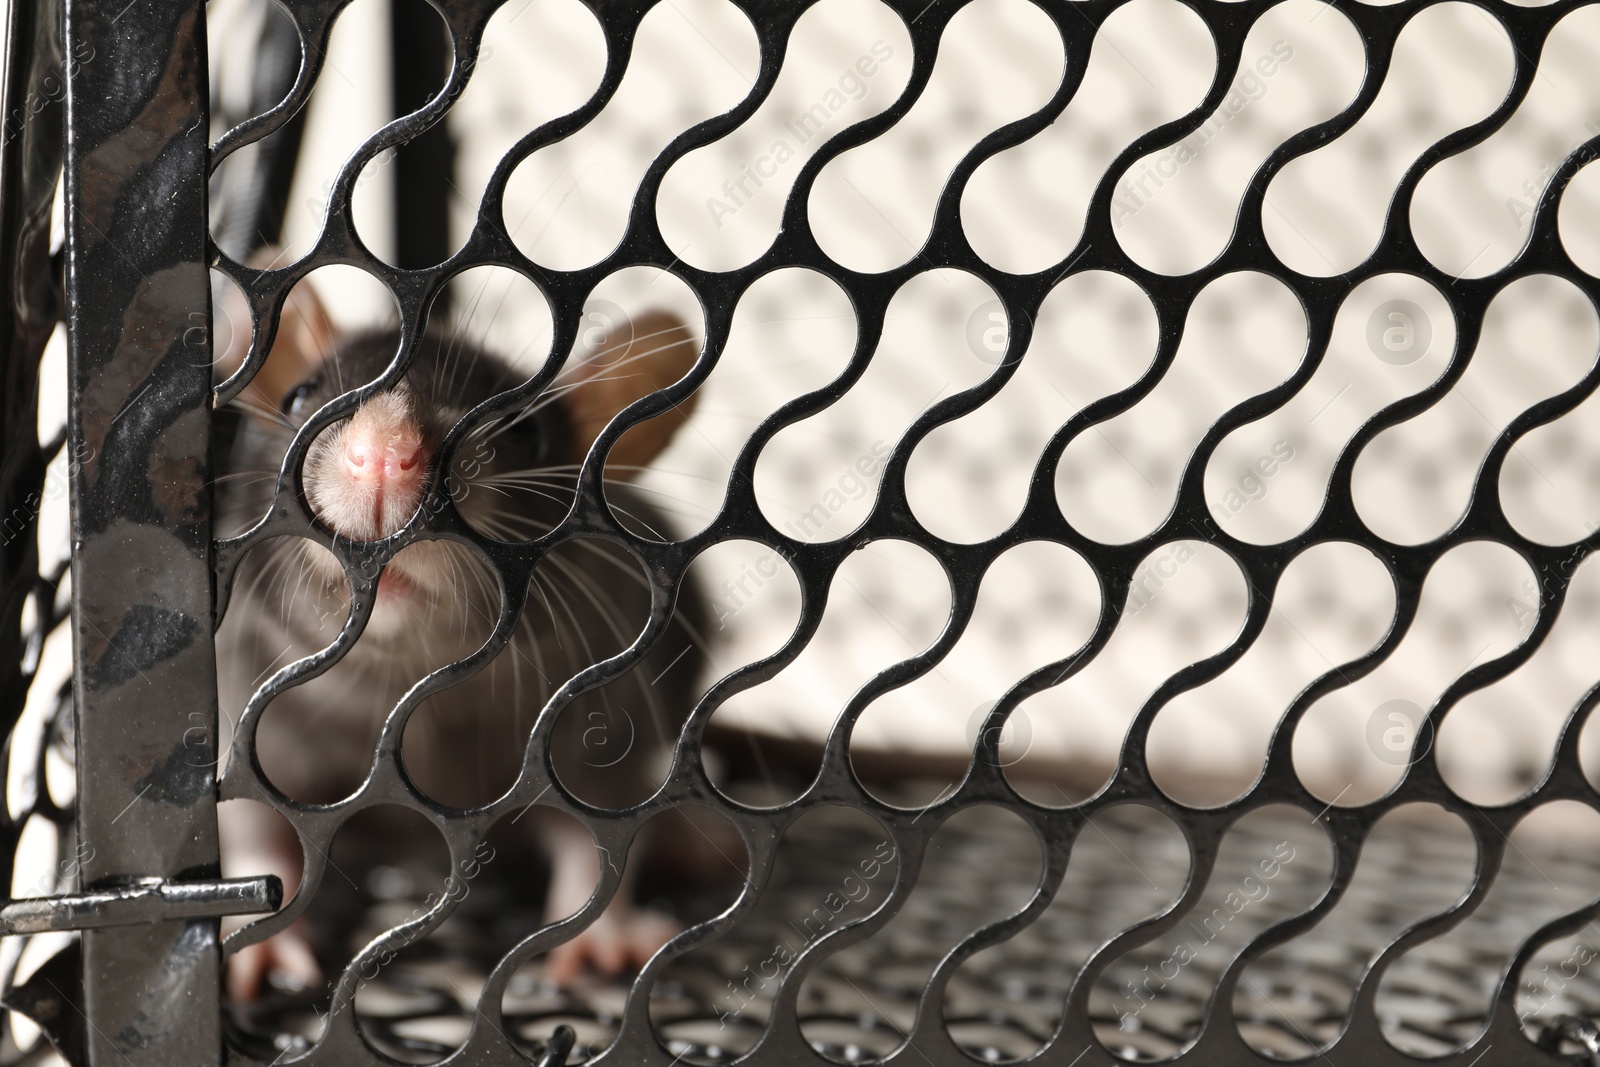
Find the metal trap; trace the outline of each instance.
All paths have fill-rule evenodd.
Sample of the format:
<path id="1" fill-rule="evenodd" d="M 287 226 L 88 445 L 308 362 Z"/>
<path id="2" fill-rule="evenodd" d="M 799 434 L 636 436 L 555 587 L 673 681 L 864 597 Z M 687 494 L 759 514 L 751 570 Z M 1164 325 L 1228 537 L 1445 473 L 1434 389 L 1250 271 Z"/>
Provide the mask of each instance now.
<path id="1" fill-rule="evenodd" d="M 3 1062 L 117 1064 L 1056 1062 L 1434 1059 L 1461 1067 L 1593 1060 L 1599 827 L 1591 724 L 1599 477 L 1590 404 L 1600 378 L 1593 109 L 1594 4 L 926 0 L 395 4 L 376 21 L 389 71 L 346 70 L 338 37 L 365 9 L 330 0 L 251 5 L 71 1 L 9 8 L 0 230 L 9 332 L 0 505 L 10 881 Z M 459 464 L 476 428 L 527 410 L 601 334 L 675 299 L 696 341 L 694 362 L 598 421 L 556 520 L 528 537 L 476 527 L 439 473 L 409 518 L 379 540 L 339 535 L 304 486 L 316 439 L 431 358 L 428 326 L 480 330 L 526 373 L 440 430 L 440 454 Z M 474 651 L 418 669 L 350 786 L 328 799 L 288 793 L 255 740 L 275 701 L 358 655 L 397 555 L 437 541 L 471 554 L 502 592 Z M 637 569 L 639 617 L 513 698 L 526 708 L 505 781 L 468 802 L 429 792 L 403 737 L 428 700 L 489 670 L 567 552 L 588 544 Z M 234 402 L 265 367 L 295 290 L 358 273 L 396 333 L 393 356 L 297 415 L 252 521 L 227 530 L 216 509 Z M 612 804 L 585 798 L 556 769 L 564 711 L 642 671 L 641 692 L 685 660 L 666 645 L 682 612 L 701 615 L 659 785 Z M 216 629 L 256 606 L 237 580 L 252 552 L 285 537 L 319 544 L 349 584 L 314 653 L 268 664 L 236 708 L 219 703 Z M 639 892 L 677 924 L 636 976 L 554 981 L 550 954 L 598 920 L 636 862 Z M 581 826 L 609 859 L 576 918 L 546 922 L 552 863 L 497 836 L 529 810 Z M 218 804 L 271 808 L 304 847 L 304 890 L 285 903 L 275 878 L 220 869 Z M 327 983 L 228 1002 L 222 959 L 303 919 L 313 929 Z M 669 502 L 663 530 L 632 513 L 606 472 L 631 439 L 700 406 L 631 493 Z M 324 92 L 375 78 L 380 118 L 318 177 Z M 697 862 L 643 847 L 654 820 L 699 812 Z M 409 831 L 344 834 L 375 808 L 400 809 Z M 71 533 L 50 513 L 71 484 Z M 334 313 L 367 298 L 334 285 Z M 223 941 L 219 918 L 255 917 Z"/>

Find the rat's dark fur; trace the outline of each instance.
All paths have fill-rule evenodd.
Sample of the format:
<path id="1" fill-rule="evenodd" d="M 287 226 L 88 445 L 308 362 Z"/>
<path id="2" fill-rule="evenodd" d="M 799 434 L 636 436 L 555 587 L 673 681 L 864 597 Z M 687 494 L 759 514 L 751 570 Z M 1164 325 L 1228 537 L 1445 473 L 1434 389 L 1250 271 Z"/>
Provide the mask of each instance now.
<path id="1" fill-rule="evenodd" d="M 586 667 L 630 644 L 650 613 L 650 592 L 641 566 L 616 544 L 587 539 L 559 549 L 540 566 L 513 643 L 474 677 L 424 703 L 408 728 L 428 732 L 426 746 L 407 741 L 403 756 L 408 771 L 425 793 L 455 806 L 481 806 L 511 786 L 533 718 L 556 687 Z M 403 693 L 426 671 L 467 655 L 486 639 L 501 609 L 498 588 L 485 560 L 459 543 L 441 540 L 417 544 L 396 558 L 436 571 L 445 581 L 421 611 L 407 611 L 401 626 L 383 625 L 384 603 L 347 657 L 325 676 L 278 696 L 264 716 L 258 740 L 260 759 L 275 785 L 297 799 L 327 804 L 349 794 L 365 775 L 381 721 Z M 569 705 L 563 719 L 567 756 L 579 755 L 569 787 L 597 804 L 639 800 L 643 761 L 682 724 L 697 663 L 684 661 L 650 684 L 699 634 L 700 605 L 692 595 L 678 602 L 674 623 L 633 672 Z M 239 566 L 224 636 L 224 710 L 236 714 L 267 672 L 328 645 L 348 614 L 348 585 L 329 554 L 308 559 L 309 543 L 280 539 L 249 553 Z M 457 507 L 475 529 L 503 540 L 529 540 L 556 526 L 573 501 L 577 463 L 572 424 L 560 395 L 546 395 L 517 417 L 504 417 L 464 439 L 455 456 L 447 487 Z M 398 334 L 384 330 L 354 336 L 283 401 L 284 422 L 244 418 L 218 477 L 219 529 L 234 533 L 266 514 L 280 461 L 295 430 L 326 401 L 379 375 L 394 357 Z M 416 404 L 430 457 L 451 428 L 472 406 L 525 380 L 505 363 L 458 338 L 426 334 L 403 382 Z M 612 507 L 657 531 L 665 528 L 660 516 L 625 485 L 611 484 L 606 492 Z M 308 453 L 305 478 L 308 495 L 315 501 L 318 454 L 331 446 L 326 430 Z M 644 736 L 609 774 L 586 773 L 616 758 L 631 729 Z M 330 703 L 334 687 L 359 692 Z M 592 752 L 582 759 L 585 730 Z"/>
<path id="2" fill-rule="evenodd" d="M 533 722 L 553 692 L 576 673 L 632 644 L 650 614 L 650 588 L 641 565 L 619 544 L 590 539 L 566 542 L 541 561 L 513 640 L 482 671 L 419 705 L 407 726 L 400 754 L 405 771 L 428 797 L 452 807 L 477 807 L 503 794 L 518 777 Z M 498 582 L 485 560 L 466 545 L 442 539 L 415 543 L 391 560 L 368 626 L 344 659 L 323 675 L 277 696 L 262 713 L 256 743 L 261 766 L 274 786 L 296 800 L 329 804 L 355 792 L 372 765 L 379 728 L 402 695 L 427 672 L 471 654 L 487 638 L 501 610 Z M 564 708 L 551 744 L 556 773 L 565 786 L 586 802 L 613 808 L 643 800 L 660 785 L 667 752 L 689 710 L 698 668 L 699 601 L 685 589 L 668 629 L 632 671 Z M 674 337 L 638 339 L 629 355 L 603 371 L 560 377 L 542 396 L 466 437 L 455 451 L 447 487 L 463 517 L 478 531 L 500 541 L 529 541 L 557 525 L 574 500 L 577 467 L 587 448 L 573 410 L 580 391 L 636 373 L 627 366 L 686 338 L 677 323 Z M 330 644 L 350 611 L 348 581 L 330 553 L 301 538 L 278 538 L 250 551 L 239 565 L 217 645 L 222 714 L 233 722 L 253 692 L 279 668 Z M 340 339 L 272 414 L 251 403 L 216 462 L 218 530 L 224 536 L 241 533 L 268 511 L 280 462 L 296 429 L 327 401 L 380 375 L 398 349 L 398 332 L 383 329 Z M 385 402 L 410 412 L 431 465 L 448 430 L 475 404 L 522 383 L 527 376 L 460 336 L 428 332 L 422 339 L 402 383 Z M 313 511 L 338 531 L 340 508 L 370 516 L 372 508 L 339 497 L 349 491 L 328 474 L 346 421 L 322 431 L 306 456 L 304 486 Z M 607 502 L 636 526 L 664 530 L 660 516 L 626 485 L 608 480 Z M 378 534 L 394 531 L 416 510 L 412 502 L 400 516 L 379 511 Z"/>

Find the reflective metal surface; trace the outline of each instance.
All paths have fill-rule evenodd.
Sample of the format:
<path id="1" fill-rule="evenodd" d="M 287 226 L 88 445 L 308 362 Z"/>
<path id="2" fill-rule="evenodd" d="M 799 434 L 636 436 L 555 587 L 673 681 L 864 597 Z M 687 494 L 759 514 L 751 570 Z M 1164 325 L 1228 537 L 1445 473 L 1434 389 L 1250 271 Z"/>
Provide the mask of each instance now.
<path id="1" fill-rule="evenodd" d="M 88 44 L 96 57 L 69 74 L 67 105 L 67 271 L 71 448 L 83 457 L 72 476 L 74 699 L 77 721 L 78 836 L 87 847 L 80 877 L 87 890 L 115 888 L 142 879 L 215 879 L 218 873 L 215 803 L 216 682 L 211 637 L 209 453 L 209 293 L 206 272 L 206 79 L 203 10 L 193 4 L 142 0 L 126 7 L 76 2 L 66 6 L 66 51 Z M 82 939 L 89 1064 L 200 1064 L 220 1059 L 216 919 L 188 919 L 86 932 Z"/>
<path id="2" fill-rule="evenodd" d="M 1421 255 L 1410 229 L 1409 203 L 1427 169 L 1500 129 L 1528 93 L 1550 28 L 1582 4 L 1475 3 L 1508 31 L 1516 54 L 1513 88 L 1491 114 L 1429 146 L 1400 180 L 1377 250 L 1348 274 L 1312 277 L 1285 267 L 1263 233 L 1266 186 L 1292 160 L 1350 130 L 1376 99 L 1402 27 L 1427 5 L 1339 5 L 1367 47 L 1367 78 L 1347 109 L 1283 142 L 1251 177 L 1225 252 L 1191 275 L 1159 275 L 1124 253 L 1112 228 L 1115 177 L 1147 153 L 1196 130 L 1226 99 L 1263 0 L 1194 6 L 1218 47 L 1217 73 L 1199 106 L 1126 146 L 1095 189 L 1085 231 L 1069 255 L 1037 274 L 1008 275 L 976 255 L 960 224 L 961 192 L 982 161 L 1048 128 L 1077 93 L 1096 33 L 1121 0 L 1040 3 L 1066 45 L 1066 75 L 1045 107 L 988 135 L 955 167 L 919 254 L 882 274 L 854 272 L 831 260 L 810 232 L 807 195 L 828 161 L 889 131 L 918 101 L 960 0 L 891 0 L 913 40 L 911 87 L 881 114 L 841 131 L 801 168 L 776 242 L 745 268 L 713 273 L 682 262 L 663 237 L 652 206 L 672 163 L 746 123 L 776 83 L 789 35 L 807 5 L 743 0 L 760 45 L 760 74 L 740 105 L 676 137 L 644 174 L 622 242 L 597 264 L 569 271 L 535 265 L 508 236 L 503 206 L 510 173 L 524 158 L 590 124 L 617 91 L 647 2 L 592 3 L 609 51 L 602 83 L 585 105 L 528 133 L 496 168 L 466 244 L 435 267 L 401 271 L 378 258 L 356 237 L 351 202 L 359 173 L 380 154 L 442 123 L 473 69 L 493 3 L 438 0 L 455 49 L 451 78 L 428 103 L 367 139 L 339 172 L 316 249 L 290 266 L 262 272 L 227 258 L 206 240 L 205 178 L 233 151 L 282 127 L 305 103 L 322 69 L 337 0 L 286 3 L 307 48 L 287 100 L 206 147 L 201 9 L 141 0 L 126 10 L 73 0 L 67 42 L 91 41 L 103 58 L 74 80 L 69 133 L 69 311 L 73 328 L 73 439 L 96 450 L 75 481 L 80 834 L 99 848 L 84 879 L 216 876 L 215 800 L 267 797 L 306 842 L 308 886 L 326 881 L 332 838 L 352 816 L 379 803 L 406 806 L 439 830 L 453 867 L 471 860 L 494 822 L 535 802 L 578 817 L 610 853 L 624 852 L 649 818 L 683 804 L 709 808 L 729 820 L 749 854 L 749 882 L 726 909 L 690 927 L 646 965 L 617 1011 L 596 1062 L 669 1066 L 687 1057 L 716 1062 L 701 1037 L 668 1048 L 650 1020 L 650 995 L 681 960 L 742 930 L 779 868 L 780 842 L 810 812 L 841 806 L 872 816 L 898 859 L 886 904 L 803 945 L 774 992 L 749 1051 L 751 1063 L 818 1063 L 818 1047 L 850 1059 L 844 1045 L 808 1036 L 801 988 L 836 955 L 885 930 L 936 864 L 935 837 L 974 808 L 1004 809 L 1042 850 L 1018 904 L 965 931 L 932 964 L 880 1054 L 937 1066 L 971 1063 L 984 1042 L 957 1040 L 948 1001 L 966 964 L 990 946 L 1037 947 L 1074 858 L 1121 806 L 1138 805 L 1171 821 L 1185 846 L 1177 895 L 1152 915 L 1097 931 L 1078 966 L 1040 994 L 1061 1008 L 1026 1032 L 1049 1063 L 1116 1063 L 1091 997 L 1123 958 L 1171 939 L 1223 874 L 1225 840 L 1265 807 L 1291 808 L 1328 848 L 1326 873 L 1306 906 L 1254 931 L 1188 1001 L 1203 1006 L 1197 1033 L 1153 1014 L 1145 1054 L 1218 1065 L 1270 1060 L 1233 1018 L 1251 964 L 1319 927 L 1351 893 L 1359 859 L 1385 816 L 1421 801 L 1460 817 L 1474 860 L 1464 892 L 1361 959 L 1352 1004 L 1274 1052 L 1340 1062 L 1407 1064 L 1374 1008 L 1378 987 L 1406 953 L 1475 916 L 1515 854 L 1511 835 L 1527 814 L 1558 799 L 1600 805 L 1579 763 L 1578 739 L 1600 687 L 1572 708 L 1550 771 L 1515 802 L 1474 805 L 1449 788 L 1432 747 L 1415 755 L 1392 792 L 1360 806 L 1331 805 L 1305 786 L 1292 762 L 1293 729 L 1316 700 L 1375 671 L 1409 634 L 1430 568 L 1456 546 L 1485 539 L 1510 548 L 1537 574 L 1537 617 L 1527 641 L 1460 674 L 1426 713 L 1434 726 L 1462 699 L 1527 663 L 1555 624 L 1573 573 L 1600 541 L 1540 545 L 1513 528 L 1500 505 L 1499 475 L 1517 439 L 1575 409 L 1600 384 L 1600 368 L 1516 418 L 1493 441 L 1462 518 L 1440 538 L 1408 546 L 1379 537 L 1356 510 L 1351 487 L 1357 456 L 1380 433 L 1435 405 L 1467 371 L 1490 301 L 1515 278 L 1553 273 L 1600 303 L 1600 284 L 1571 261 L 1556 232 L 1556 202 L 1600 138 L 1569 152 L 1540 196 L 1523 252 L 1487 278 L 1454 278 Z M 486 263 L 512 267 L 541 288 L 555 313 L 552 353 L 572 351 L 588 293 L 622 266 L 668 269 L 694 289 L 705 311 L 704 354 L 686 378 L 629 408 L 597 440 L 580 474 L 580 498 L 557 529 L 523 545 L 492 541 L 466 524 L 437 477 L 414 521 L 381 544 L 338 542 L 310 516 L 298 475 L 314 434 L 401 378 L 433 303 L 453 276 Z M 517 785 L 487 808 L 453 813 L 421 794 L 398 767 L 399 731 L 421 699 L 474 670 L 466 660 L 437 671 L 393 713 L 373 775 L 347 800 L 317 808 L 279 794 L 253 757 L 253 733 L 270 698 L 346 654 L 371 616 L 378 562 L 433 536 L 474 545 L 511 590 L 487 655 L 503 647 L 539 560 L 574 537 L 605 538 L 642 561 L 655 588 L 648 626 L 633 647 L 568 681 L 540 713 Z M 681 403 L 709 377 L 727 344 L 735 304 L 756 279 L 782 266 L 809 266 L 849 294 L 858 330 L 848 371 L 763 420 L 735 458 L 722 509 L 700 534 L 668 544 L 638 536 L 603 503 L 603 457 L 629 427 Z M 587 807 L 557 780 L 545 748 L 563 705 L 635 666 L 667 625 L 690 563 L 706 548 L 737 537 L 770 546 L 795 570 L 803 593 L 801 622 L 783 649 L 713 685 L 688 719 L 664 788 L 622 812 Z M 1049 438 L 1021 516 L 1000 535 L 973 545 L 946 541 L 917 521 L 904 486 L 911 453 L 932 430 L 990 401 L 1023 365 L 1042 302 L 1063 277 L 1094 269 L 1129 277 L 1150 296 L 1160 323 L 1156 359 L 1134 384 L 1076 412 Z M 1010 326 L 1005 354 L 981 384 L 932 403 L 895 442 L 869 516 L 849 537 L 817 544 L 780 531 L 758 508 L 753 474 L 760 451 L 780 430 L 838 402 L 875 356 L 891 298 L 911 277 L 943 266 L 971 272 L 998 293 Z M 214 266 L 246 293 L 256 325 L 250 360 L 215 396 L 226 403 L 262 366 L 286 292 L 316 268 L 358 265 L 395 293 L 402 332 L 399 358 L 379 380 L 340 399 L 305 425 L 284 463 L 272 512 L 244 536 L 212 545 L 208 526 L 209 332 L 205 266 Z M 1442 378 L 1368 419 L 1342 449 L 1315 522 L 1282 544 L 1252 544 L 1218 527 L 1203 497 L 1205 463 L 1228 434 L 1285 404 L 1323 365 L 1338 308 L 1359 283 L 1391 271 L 1433 282 L 1456 320 L 1456 349 Z M 1065 520 L 1051 487 L 1068 444 L 1148 396 L 1171 368 L 1195 297 L 1216 278 L 1246 269 L 1279 279 L 1305 308 L 1310 344 L 1291 378 L 1231 409 L 1207 431 L 1184 467 L 1174 507 L 1154 531 L 1122 545 L 1094 540 Z M 838 715 L 815 777 L 796 800 L 770 809 L 737 804 L 713 788 L 700 754 L 705 727 L 723 700 L 779 673 L 816 633 L 834 574 L 859 546 L 888 537 L 914 543 L 940 562 L 954 590 L 948 623 L 929 649 L 874 676 Z M 1097 627 L 1087 646 L 1020 679 L 991 709 L 959 785 L 928 806 L 897 807 L 864 786 L 850 762 L 850 731 L 873 698 L 931 671 L 970 624 L 982 575 L 1005 550 L 1034 539 L 1070 546 L 1092 566 L 1104 594 Z M 1225 649 L 1172 675 L 1138 709 L 1112 782 L 1082 804 L 1050 809 L 1022 798 L 1004 772 L 998 729 L 1022 701 L 1084 670 L 1112 639 L 1140 563 L 1162 544 L 1199 537 L 1236 562 L 1250 590 L 1245 624 Z M 1374 649 L 1317 677 L 1284 711 L 1258 781 L 1241 797 L 1215 809 L 1179 804 L 1153 782 L 1146 738 L 1160 708 L 1236 664 L 1265 629 L 1284 569 L 1310 547 L 1339 541 L 1369 548 L 1395 580 L 1394 624 Z M 269 679 L 246 709 L 221 783 L 185 743 L 187 727 L 216 728 L 209 620 L 227 612 L 234 572 L 247 550 L 282 534 L 312 538 L 343 561 L 357 608 L 333 647 Z M 202 1063 L 221 1055 L 213 923 L 85 936 L 90 1062 Z M 1528 1039 L 1515 1000 L 1521 971 L 1543 944 L 1588 928 L 1600 911 L 1596 900 L 1523 933 L 1510 965 L 1495 975 L 1466 969 L 1492 1005 L 1482 1027 L 1441 1025 L 1444 1065 L 1568 1063 L 1591 1031 L 1573 1023 L 1565 1051 Z M 337 981 L 315 1044 L 230 1046 L 228 1063 L 396 1063 L 364 1034 L 355 997 L 371 965 L 441 930 L 462 904 L 449 894 L 361 946 Z M 497 948 L 448 1063 L 523 1064 L 538 1046 L 513 1036 L 517 971 L 597 917 L 621 878 L 610 868 L 576 922 L 524 932 Z M 467 417 L 445 444 L 550 385 L 560 359 Z M 281 930 L 306 911 L 308 890 L 277 915 L 234 936 L 233 948 Z M 1403 863 L 1392 887 L 1409 892 Z"/>

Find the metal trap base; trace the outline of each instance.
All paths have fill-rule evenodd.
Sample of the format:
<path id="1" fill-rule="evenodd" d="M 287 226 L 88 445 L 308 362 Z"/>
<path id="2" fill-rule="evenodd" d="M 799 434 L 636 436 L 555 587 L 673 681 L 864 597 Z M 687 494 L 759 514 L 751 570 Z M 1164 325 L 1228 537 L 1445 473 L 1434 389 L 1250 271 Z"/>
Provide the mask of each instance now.
<path id="1" fill-rule="evenodd" d="M 943 997 L 944 1020 L 959 1045 L 979 1061 L 1002 1062 L 1030 1057 L 1051 1042 L 1073 983 L 1098 947 L 1123 927 L 1170 907 L 1188 874 L 1188 852 L 1175 827 L 1149 809 L 1122 805 L 1099 815 L 1075 845 L 1065 884 L 1043 916 L 1009 940 L 976 954 L 956 971 Z M 1029 828 L 999 808 L 980 808 L 943 829 L 903 910 L 879 931 L 826 957 L 800 984 L 796 1013 L 810 1046 L 837 1063 L 871 1062 L 894 1054 L 912 1027 L 919 998 L 940 957 L 977 928 L 1015 911 L 1037 881 L 1040 849 Z M 1319 824 L 1299 808 L 1277 807 L 1246 816 L 1228 837 L 1201 903 L 1167 932 L 1104 968 L 1089 995 L 1098 1041 L 1118 1057 L 1146 1062 L 1176 1056 L 1193 1040 L 1225 969 L 1266 927 L 1305 911 L 1326 889 L 1329 849 Z M 1324 924 L 1244 968 L 1231 1013 L 1248 1043 L 1270 1058 L 1302 1058 L 1330 1045 L 1342 1030 L 1356 987 L 1374 956 L 1436 899 L 1451 907 L 1471 881 L 1475 850 L 1465 829 L 1425 818 L 1373 834 L 1352 887 Z M 649 993 L 656 1036 L 686 1063 L 729 1064 L 760 1042 L 787 958 L 880 903 L 884 892 L 868 892 L 827 930 L 809 916 L 840 887 L 837 875 L 815 857 L 871 855 L 878 842 L 867 825 L 798 823 L 764 897 L 726 937 L 675 962 Z M 1399 1050 L 1425 1057 L 1466 1046 L 1483 1026 L 1495 987 L 1515 949 L 1540 923 L 1571 909 L 1573 888 L 1595 884 L 1600 858 L 1584 843 L 1552 838 L 1520 841 L 1489 898 L 1460 927 L 1395 959 L 1377 989 L 1376 1008 L 1386 1036 Z M 405 1062 L 435 1063 L 456 1049 L 474 1023 L 476 992 L 501 949 L 538 926 L 540 909 L 503 880 L 474 889 L 447 925 L 426 943 L 409 948 L 357 995 L 363 1033 L 384 1053 Z M 588 977 L 563 989 L 546 978 L 537 960 L 513 979 L 506 1000 L 507 1037 L 536 1061 L 558 1024 L 571 1025 L 578 1035 L 568 1063 L 586 1062 L 614 1040 L 629 984 Z M 1600 983 L 1588 968 L 1571 966 L 1579 940 L 1548 945 L 1525 969 L 1519 1008 L 1530 1041 L 1562 1014 L 1593 1014 L 1600 1005 Z M 316 1037 L 327 999 L 279 992 L 250 1010 L 235 1007 L 236 1048 L 265 1062 Z M 358 908 L 348 952 L 411 909 L 394 891 L 409 876 L 380 866 L 340 906 Z M 687 923 L 709 917 L 710 899 L 683 897 L 672 902 Z"/>

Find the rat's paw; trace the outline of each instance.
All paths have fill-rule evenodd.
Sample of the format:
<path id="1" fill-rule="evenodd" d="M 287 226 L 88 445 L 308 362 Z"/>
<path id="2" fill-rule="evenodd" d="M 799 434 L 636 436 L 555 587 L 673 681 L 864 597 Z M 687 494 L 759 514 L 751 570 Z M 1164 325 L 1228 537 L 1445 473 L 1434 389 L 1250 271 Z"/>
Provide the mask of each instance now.
<path id="1" fill-rule="evenodd" d="M 612 907 L 605 910 L 596 921 L 569 941 L 552 950 L 549 957 L 549 976 L 562 984 L 572 981 L 588 964 L 603 975 L 614 976 L 641 968 L 655 952 L 683 929 L 675 921 L 657 912 L 629 907 Z"/>
<path id="2" fill-rule="evenodd" d="M 262 942 L 246 946 L 228 959 L 226 981 L 228 997 L 237 1002 L 253 1001 L 259 996 L 269 975 L 276 973 L 281 976 L 281 983 L 292 989 L 307 989 L 321 982 L 322 972 L 309 943 L 298 922 L 286 930 Z"/>

